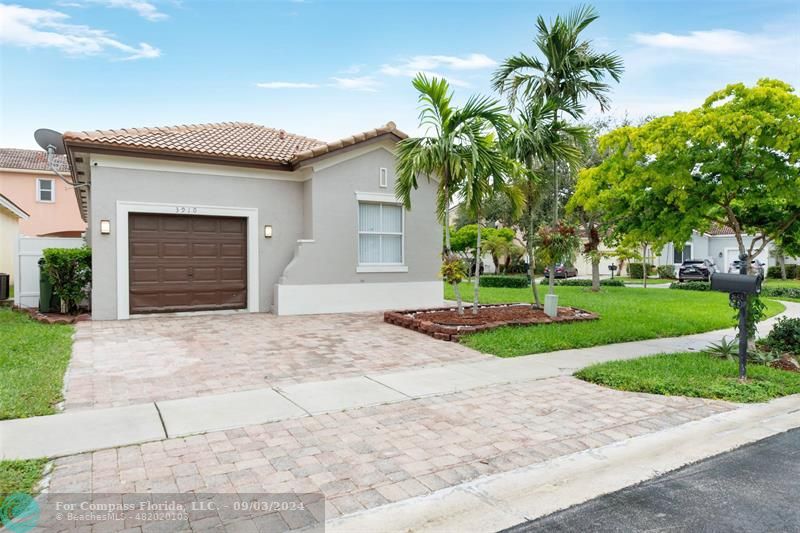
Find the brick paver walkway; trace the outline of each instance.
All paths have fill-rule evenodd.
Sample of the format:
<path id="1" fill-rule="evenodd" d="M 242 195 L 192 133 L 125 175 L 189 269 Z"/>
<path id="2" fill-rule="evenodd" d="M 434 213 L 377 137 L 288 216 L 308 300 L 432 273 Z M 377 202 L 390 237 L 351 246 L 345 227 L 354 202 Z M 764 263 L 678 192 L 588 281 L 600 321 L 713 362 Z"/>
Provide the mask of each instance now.
<path id="1" fill-rule="evenodd" d="M 423 494 L 487 474 L 494 474 L 663 429 L 736 408 L 734 404 L 719 401 L 629 393 L 602 388 L 570 377 L 555 378 L 475 389 L 454 394 L 254 426 L 73 456 L 56 460 L 50 486 L 50 492 L 285 492 L 322 491 L 328 499 L 327 518 Z"/>
<path id="2" fill-rule="evenodd" d="M 323 380 L 455 362 L 474 361 L 489 357 L 457 344 L 438 341 L 415 332 L 383 323 L 380 313 L 280 317 L 269 314 L 212 315 L 200 317 L 156 317 L 123 321 L 81 322 L 77 326 L 73 354 L 67 376 L 66 409 L 113 407 L 157 400 L 174 399 Z"/>

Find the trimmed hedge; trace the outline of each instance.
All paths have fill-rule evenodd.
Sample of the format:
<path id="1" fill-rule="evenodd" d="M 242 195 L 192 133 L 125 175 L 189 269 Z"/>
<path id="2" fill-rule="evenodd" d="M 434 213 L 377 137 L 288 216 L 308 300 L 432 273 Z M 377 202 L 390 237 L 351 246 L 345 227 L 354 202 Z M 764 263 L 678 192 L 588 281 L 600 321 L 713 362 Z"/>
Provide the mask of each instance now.
<path id="1" fill-rule="evenodd" d="M 578 286 L 589 287 L 593 284 L 591 279 L 555 279 L 555 285 L 560 286 Z M 624 281 L 616 278 L 612 280 L 612 279 L 600 279 L 600 285 L 603 286 L 624 287 L 625 285 Z M 545 278 L 539 283 L 542 285 L 549 285 L 549 278 Z"/>
<path id="2" fill-rule="evenodd" d="M 530 286 L 530 283 L 527 276 L 514 276 L 492 275 L 481 275 L 479 282 L 480 287 L 511 288 L 526 288 Z"/>
<path id="3" fill-rule="evenodd" d="M 800 299 L 800 289 L 796 288 L 784 287 L 764 287 L 761 294 L 764 296 L 773 297 L 786 297 L 791 298 Z"/>
<path id="4" fill-rule="evenodd" d="M 634 278 L 643 278 L 642 263 L 629 263 L 627 266 L 627 272 L 629 277 Z M 655 269 L 654 265 L 648 263 L 647 266 L 648 275 L 651 275 L 655 273 Z"/>
<path id="5" fill-rule="evenodd" d="M 671 283 L 669 287 L 671 289 L 689 290 L 700 291 L 709 291 L 711 290 L 709 282 L 697 281 L 686 281 L 688 282 L 676 283 Z"/>
<path id="6" fill-rule="evenodd" d="M 800 265 L 794 264 L 786 264 L 787 279 L 795 279 L 800 278 Z M 780 279 L 781 277 L 781 270 L 779 266 L 773 266 L 768 268 L 767 273 L 767 278 Z"/>

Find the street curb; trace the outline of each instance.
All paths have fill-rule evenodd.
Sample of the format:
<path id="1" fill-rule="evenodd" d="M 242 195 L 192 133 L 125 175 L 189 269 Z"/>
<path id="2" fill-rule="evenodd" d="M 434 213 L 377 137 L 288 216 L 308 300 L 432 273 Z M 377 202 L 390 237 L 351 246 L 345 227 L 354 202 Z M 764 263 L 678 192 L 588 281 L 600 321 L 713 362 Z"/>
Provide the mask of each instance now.
<path id="1" fill-rule="evenodd" d="M 792 395 L 763 404 L 751 405 L 672 428 L 547 461 L 515 470 L 481 478 L 436 492 L 334 519 L 325 524 L 328 532 L 358 532 L 387 531 L 387 524 L 392 524 L 390 531 L 496 531 L 549 514 L 644 481 L 681 467 L 800 426 L 800 395 Z"/>

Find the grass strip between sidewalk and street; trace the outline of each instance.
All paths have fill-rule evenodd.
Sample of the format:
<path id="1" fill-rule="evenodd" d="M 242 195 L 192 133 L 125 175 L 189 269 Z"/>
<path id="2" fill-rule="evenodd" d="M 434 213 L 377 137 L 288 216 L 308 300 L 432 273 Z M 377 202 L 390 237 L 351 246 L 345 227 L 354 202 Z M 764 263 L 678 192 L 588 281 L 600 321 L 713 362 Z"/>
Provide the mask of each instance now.
<path id="1" fill-rule="evenodd" d="M 619 390 L 673 396 L 683 396 L 723 400 L 741 403 L 763 402 L 779 397 L 800 393 L 800 373 L 777 369 L 762 365 L 748 364 L 747 369 L 748 380 L 744 383 L 738 382 L 738 361 L 716 358 L 701 352 L 681 352 L 683 353 L 657 355 L 622 361 L 613 361 L 592 365 L 577 372 L 574 376 L 585 381 Z"/>

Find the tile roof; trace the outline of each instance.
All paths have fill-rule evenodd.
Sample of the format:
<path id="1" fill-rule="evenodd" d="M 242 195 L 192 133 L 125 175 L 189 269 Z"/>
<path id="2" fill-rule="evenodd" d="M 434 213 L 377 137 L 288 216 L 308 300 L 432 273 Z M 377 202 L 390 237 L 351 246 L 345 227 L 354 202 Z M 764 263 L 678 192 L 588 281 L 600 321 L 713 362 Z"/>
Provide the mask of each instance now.
<path id="1" fill-rule="evenodd" d="M 47 153 L 43 150 L 35 150 L 11 148 L 0 148 L 0 168 L 13 169 L 50 171 L 47 165 Z M 66 156 L 62 155 L 57 155 L 54 159 L 55 168 L 62 172 L 68 172 L 69 168 L 67 162 Z"/>
<path id="2" fill-rule="evenodd" d="M 65 143 L 70 144 L 101 146 L 148 153 L 181 155 L 268 164 L 289 165 L 324 154 L 385 134 L 393 133 L 400 138 L 406 138 L 405 134 L 396 129 L 395 123 L 390 122 L 382 127 L 364 132 L 329 143 L 252 123 L 226 122 L 207 124 L 185 125 L 164 127 L 68 132 L 64 134 Z"/>
<path id="3" fill-rule="evenodd" d="M 726 226 L 714 223 L 710 227 L 706 232 L 708 235 L 715 236 L 734 235 L 735 233 L 733 229 L 728 226 Z"/>

